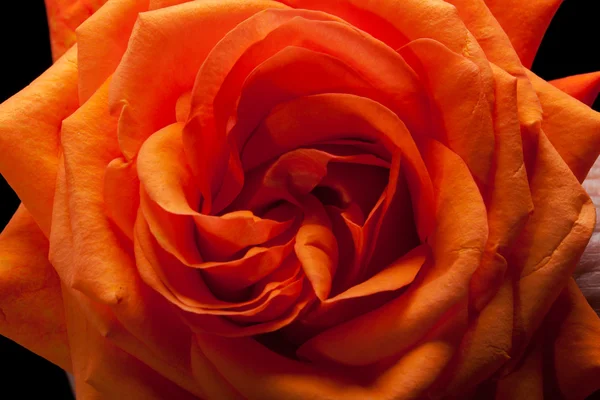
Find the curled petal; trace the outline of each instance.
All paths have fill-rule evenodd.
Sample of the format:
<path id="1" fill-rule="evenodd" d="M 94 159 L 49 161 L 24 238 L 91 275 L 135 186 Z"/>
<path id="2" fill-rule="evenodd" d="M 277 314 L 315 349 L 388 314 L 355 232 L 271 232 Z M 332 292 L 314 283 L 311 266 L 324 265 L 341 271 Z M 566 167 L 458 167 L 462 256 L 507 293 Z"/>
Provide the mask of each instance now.
<path id="1" fill-rule="evenodd" d="M 77 40 L 75 32 L 77 27 L 104 4 L 108 0 L 95 0 L 84 3 L 77 0 L 45 0 L 47 17 L 50 33 L 50 42 L 52 50 L 53 59 L 58 60 Z"/>
<path id="2" fill-rule="evenodd" d="M 538 136 L 537 151 L 533 173 L 530 177 L 530 186 L 535 210 L 517 240 L 520 246 L 515 246 L 507 261 L 519 277 L 515 296 L 520 300 L 515 306 L 514 344 L 510 355 L 517 361 L 525 346 L 531 339 L 548 311 L 574 270 L 577 262 L 590 238 L 595 224 L 595 212 L 594 205 L 585 191 L 544 134 L 540 132 Z M 546 238 L 542 242 L 539 237 Z"/>
<path id="3" fill-rule="evenodd" d="M 533 210 L 533 206 L 524 159 L 517 105 L 517 90 L 518 80 L 494 65 L 493 69 L 496 79 L 494 114 L 494 131 L 496 142 L 495 160 L 492 181 L 487 196 L 489 235 L 482 263 L 475 273 L 471 282 L 471 296 L 475 309 L 480 310 L 494 295 L 497 289 L 504 283 L 507 266 L 506 259 L 513 243 Z"/>
<path id="4" fill-rule="evenodd" d="M 410 69 L 397 54 L 371 37 L 364 35 L 327 14 L 300 10 L 267 10 L 250 18 L 230 32 L 215 48 L 198 74 L 192 100 L 192 116 L 188 122 L 184 134 L 184 141 L 191 167 L 202 181 L 203 193 L 209 199 L 217 196 L 221 182 L 234 179 L 230 175 L 239 173 L 236 169 L 235 148 L 230 155 L 225 132 L 228 113 L 226 105 L 222 111 L 219 104 L 234 105 L 245 79 L 259 63 L 278 53 L 285 46 L 301 46 L 332 55 L 366 76 L 374 87 L 387 88 L 387 92 L 394 93 L 395 109 L 408 124 L 419 132 L 424 130 L 426 118 L 419 118 L 422 109 L 417 106 L 422 103 L 419 85 Z M 206 203 L 204 211 L 210 210 L 215 200 Z M 264 115 L 264 111 L 250 114 L 256 116 Z M 253 131 L 251 124 L 245 134 Z M 237 177 L 239 188 L 242 181 Z M 385 79 L 389 76 L 395 79 Z"/>
<path id="5" fill-rule="evenodd" d="M 431 140 L 424 149 L 424 157 L 431 175 L 436 195 L 437 229 L 430 238 L 434 260 L 424 273 L 421 280 L 396 299 L 375 310 L 321 333 L 304 344 L 298 351 L 300 355 L 313 360 L 327 359 L 350 365 L 366 365 L 387 357 L 400 354 L 421 340 L 440 318 L 452 308 L 457 307 L 455 315 L 461 315 L 467 308 L 468 288 L 471 275 L 479 264 L 487 236 L 487 221 L 484 204 L 472 177 L 461 159 L 441 144 Z M 462 218 L 455 218 L 459 209 Z"/>
<path id="6" fill-rule="evenodd" d="M 528 72 L 529 77 L 538 96 L 543 110 L 542 128 L 560 156 L 581 183 L 597 158 L 600 151 L 600 114 L 532 73 Z"/>
<path id="7" fill-rule="evenodd" d="M 50 231 L 54 188 L 58 163 L 61 122 L 77 108 L 77 48 L 73 47 L 42 75 L 26 88 L 0 105 L 0 150 L 4 154 L 0 159 L 0 172 L 15 191 L 47 237 Z"/>
<path id="8" fill-rule="evenodd" d="M 495 144 L 492 117 L 487 99 L 492 96 L 483 84 L 481 73 L 477 65 L 461 55 L 454 53 L 438 42 L 428 39 L 418 39 L 398 50 L 429 88 L 429 96 L 437 109 L 438 131 L 432 136 L 445 144 L 465 161 L 483 191 L 486 190 L 492 165 Z M 456 94 L 460 92 L 461 101 L 456 102 Z"/>
<path id="9" fill-rule="evenodd" d="M 136 163 L 133 161 L 126 162 L 123 158 L 119 157 L 112 160 L 106 168 L 104 179 L 104 199 L 106 206 L 108 215 L 131 241 L 133 237 L 133 229 L 136 212 L 140 202 L 139 197 L 139 180 L 136 168 Z"/>
<path id="10" fill-rule="evenodd" d="M 430 211 L 433 199 L 431 181 L 415 143 L 402 121 L 391 111 L 377 102 L 361 97 L 344 94 L 324 94 L 303 97 L 280 105 L 264 120 L 246 144 L 242 158 L 242 163 L 255 163 L 256 153 L 267 159 L 300 146 L 346 138 L 351 134 L 358 138 L 371 142 L 379 141 L 391 151 L 400 151 L 405 165 L 406 177 L 411 189 L 411 195 L 416 217 L 418 234 L 423 240 L 430 234 L 433 222 Z"/>
<path id="11" fill-rule="evenodd" d="M 126 50 L 133 27 L 139 13 L 147 10 L 148 0 L 110 0 L 81 25 L 76 31 L 77 35 L 79 75 L 78 87 L 79 91 L 79 101 L 81 105 L 90 98 L 93 94 L 115 70 Z"/>
<path id="12" fill-rule="evenodd" d="M 550 83 L 564 92 L 577 99 L 587 105 L 591 107 L 596 99 L 600 90 L 600 71 L 585 74 L 575 75 L 550 81 Z"/>
<path id="13" fill-rule="evenodd" d="M 557 377 L 556 382 L 560 390 L 566 398 L 571 399 L 585 398 L 600 388 L 600 383 L 594 378 L 600 374 L 600 344 L 597 339 L 600 335 L 600 320 L 585 299 L 574 281 L 570 279 L 568 284 L 556 301 L 551 310 L 543 329 L 547 327 L 546 333 L 552 332 L 555 336 L 550 344 L 554 353 L 554 368 Z"/>
<path id="14" fill-rule="evenodd" d="M 524 66 L 529 68 L 532 64 L 543 37 L 555 13 L 558 9 L 562 0 L 533 0 L 525 3 L 518 0 L 485 0 L 485 2 L 508 36 L 512 44 L 520 58 Z"/>
<path id="15" fill-rule="evenodd" d="M 115 345 L 94 328 L 80 308 L 77 300 L 68 289 L 64 289 L 65 309 L 67 319 L 69 339 L 73 361 L 73 372 L 75 379 L 75 390 L 78 398 L 114 398 L 124 396 L 134 398 L 161 399 L 168 395 L 173 395 L 183 399 L 190 400 L 198 398 L 159 374 L 147 365 Z"/>
<path id="16" fill-rule="evenodd" d="M 115 120 L 110 118 L 106 106 L 109 82 L 107 81 L 85 104 L 63 122 L 62 141 L 64 153 L 63 161 L 59 165 L 54 204 L 49 256 L 66 289 L 81 297 L 76 301 L 88 309 L 87 319 L 100 326 L 99 330 L 105 335 L 114 335 L 118 345 L 171 380 L 193 392 L 198 390 L 185 363 L 186 355 L 189 356 L 189 332 L 169 309 L 165 301 L 141 281 L 132 259 L 130 242 L 105 214 L 103 186 L 104 171 L 109 163 L 119 155 L 118 144 L 114 135 Z"/>
<path id="17" fill-rule="evenodd" d="M 0 236 L 0 333 L 68 371 L 72 370 L 70 350 L 67 337 L 63 303 L 59 279 L 47 258 L 48 242 L 27 210 L 21 205 Z"/>
<path id="18" fill-rule="evenodd" d="M 232 0 L 222 1 L 193 1 L 140 14 L 134 27 L 128 47 L 121 62 L 114 73 L 109 104 L 113 114 L 120 117 L 119 134 L 119 143 L 124 156 L 128 160 L 134 157 L 145 139 L 154 132 L 175 121 L 175 106 L 178 96 L 191 89 L 195 74 L 214 45 L 233 27 L 256 12 L 269 7 L 282 7 L 276 3 L 266 0 L 257 0 L 242 2 Z M 172 23 L 173 19 L 177 20 L 176 24 Z"/>

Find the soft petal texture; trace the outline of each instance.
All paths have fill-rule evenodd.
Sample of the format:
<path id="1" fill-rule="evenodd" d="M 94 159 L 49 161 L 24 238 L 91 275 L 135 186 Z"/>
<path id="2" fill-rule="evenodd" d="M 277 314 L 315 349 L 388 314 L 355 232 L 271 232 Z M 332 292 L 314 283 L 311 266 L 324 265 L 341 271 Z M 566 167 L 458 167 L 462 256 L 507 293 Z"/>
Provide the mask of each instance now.
<path id="1" fill-rule="evenodd" d="M 77 29 L 78 60 L 79 70 L 79 84 L 78 89 L 80 104 L 83 104 L 116 69 L 127 47 L 130 35 L 139 13 L 147 10 L 149 0 L 110 0 L 99 10 Z M 99 36 L 103 40 L 98 40 Z"/>
<path id="2" fill-rule="evenodd" d="M 496 79 L 495 96 L 496 100 L 493 112 L 496 147 L 492 182 L 486 195 L 489 231 L 488 241 L 482 263 L 475 273 L 471 282 L 471 299 L 476 310 L 480 310 L 503 283 L 507 267 L 506 258 L 511 247 L 533 209 L 533 205 L 525 165 L 517 107 L 518 80 L 495 66 L 493 70 Z"/>
<path id="3" fill-rule="evenodd" d="M 368 21 L 375 19 L 376 23 L 365 26 L 365 30 L 395 49 L 405 44 L 409 41 L 421 38 L 430 38 L 438 41 L 453 51 L 466 57 L 473 62 L 480 68 L 483 85 L 489 89 L 493 83 L 491 79 L 491 71 L 481 48 L 460 18 L 455 7 L 442 0 L 395 0 L 377 1 L 343 0 L 333 2 L 324 2 L 317 0 L 281 0 L 281 2 L 299 8 L 322 10 L 347 20 L 361 19 L 365 15 L 369 16 Z M 396 31 L 392 33 L 390 38 L 389 34 L 381 35 L 377 33 L 381 26 L 386 30 L 392 29 Z M 400 37 L 405 40 L 399 42 Z"/>
<path id="4" fill-rule="evenodd" d="M 217 42 L 232 28 L 245 19 L 257 12 L 270 7 L 282 7 L 276 3 L 268 0 L 255 0 L 244 2 L 233 0 L 208 0 L 189 2 L 140 14 L 134 27 L 130 42 L 122 61 L 114 73 L 109 104 L 113 115 L 119 116 L 119 142 L 122 151 L 127 160 L 135 156 L 144 140 L 155 131 L 175 121 L 175 104 L 180 95 L 192 88 L 196 73 L 208 54 Z M 171 23 L 174 18 L 178 19 L 176 24 Z M 159 59 L 154 56 L 161 53 Z"/>
<path id="5" fill-rule="evenodd" d="M 132 160 L 128 162 L 121 157 L 112 160 L 106 168 L 104 178 L 104 199 L 108 215 L 131 241 L 133 238 L 133 230 L 137 209 L 139 206 L 139 181 L 136 162 Z"/>
<path id="6" fill-rule="evenodd" d="M 591 107 L 600 92 L 600 71 L 596 72 L 576 75 L 550 81 L 551 84 L 587 105 Z"/>
<path id="7" fill-rule="evenodd" d="M 600 321 L 581 293 L 573 279 L 569 279 L 567 284 L 558 297 L 526 352 L 524 358 L 513 372 L 498 381 L 496 399 L 535 399 L 558 398 L 569 400 L 583 400 L 600 388 L 600 384 L 597 379 L 600 373 L 600 343 L 598 339 L 600 332 Z"/>
<path id="8" fill-rule="evenodd" d="M 483 83 L 480 68 L 466 58 L 453 52 L 438 42 L 430 39 L 418 39 L 404 46 L 399 52 L 427 85 L 429 92 L 429 97 L 437 110 L 438 133 L 434 137 L 441 141 L 457 153 L 465 162 L 481 188 L 485 191 L 492 165 L 494 149 L 494 134 L 491 111 L 487 99 L 489 95 Z M 456 102 L 456 94 L 461 91 L 461 102 Z"/>
<path id="9" fill-rule="evenodd" d="M 401 296 L 378 309 L 330 329 L 308 341 L 299 349 L 299 354 L 313 360 L 332 360 L 349 365 L 365 365 L 401 353 L 420 341 L 423 335 L 427 334 L 445 313 L 458 308 L 452 313 L 462 315 L 461 310 L 466 311 L 470 277 L 479 264 L 487 236 L 487 223 L 483 201 L 475 184 L 463 161 L 444 146 L 431 139 L 424 150 L 424 158 L 433 182 L 436 201 L 437 228 L 431 239 L 434 262 L 427 270 L 422 279 Z M 460 221 L 453 217 L 459 209 L 462 217 Z"/>
<path id="10" fill-rule="evenodd" d="M 595 208 L 588 195 L 542 131 L 537 136 L 537 152 L 529 181 L 535 210 L 518 238 L 517 243 L 507 260 L 509 265 L 513 265 L 519 277 L 517 283 L 515 297 L 518 301 L 515 305 L 515 326 L 513 331 L 512 366 L 518 362 L 526 344 L 530 342 L 560 292 L 564 288 L 588 242 L 595 225 Z M 540 242 L 539 237 L 546 238 Z"/>
<path id="11" fill-rule="evenodd" d="M 579 101 L 574 99 L 557 88 L 528 71 L 528 75 L 539 98 L 543 111 L 542 128 L 552 144 L 578 180 L 582 182 L 597 158 L 597 150 L 600 146 L 600 114 Z"/>
<path id="12" fill-rule="evenodd" d="M 86 312 L 86 316 L 100 333 L 111 337 L 114 344 L 130 353 L 161 374 L 191 392 L 197 394 L 202 393 L 189 368 L 190 346 L 189 332 L 160 296 L 143 284 L 133 262 L 132 245 L 104 213 L 103 190 L 103 178 L 106 165 L 120 154 L 115 133 L 116 120 L 110 117 L 106 106 L 110 81 L 106 81 L 84 106 L 64 121 L 62 135 L 64 157 L 59 165 L 53 211 L 52 231 L 49 258 L 64 284 L 71 292 L 79 295 L 77 301 Z"/>
<path id="13" fill-rule="evenodd" d="M 73 360 L 73 372 L 75 379 L 75 392 L 77 398 L 90 399 L 125 398 L 138 400 L 147 399 L 163 399 L 167 396 L 178 399 L 187 400 L 198 398 L 182 389 L 171 381 L 159 375 L 147 365 L 119 348 L 107 337 L 102 336 L 92 325 L 80 308 L 77 298 L 70 289 L 63 288 L 63 295 L 66 299 L 65 304 L 71 353 Z"/>
<path id="14" fill-rule="evenodd" d="M 600 148 L 600 117 L 585 105 L 597 92 L 600 78 L 592 73 L 547 84 L 527 70 L 558 0 L 535 0 L 517 7 L 516 0 L 283 0 L 111 0 L 77 30 L 79 44 L 68 59 L 16 101 L 0 108 L 0 148 L 11 161 L 0 161 L 0 170 L 17 189 L 24 205 L 50 241 L 48 256 L 62 284 L 59 303 L 66 309 L 69 349 L 79 398 L 352 399 L 396 399 L 447 396 L 463 398 L 535 399 L 561 392 L 567 400 L 582 398 L 595 389 L 598 366 L 598 320 L 569 279 L 594 226 L 594 206 L 580 185 Z M 10 268 L 8 298 L 0 291 L 0 309 L 27 306 L 13 301 L 14 291 L 26 291 Z M 68 0 L 47 0 L 52 5 L 76 4 Z M 25 182 L 38 177 L 40 191 Z M 8 243 L 19 251 L 29 241 Z M 74 102 L 63 102 L 63 90 Z"/>
<path id="15" fill-rule="evenodd" d="M 59 59 L 77 40 L 75 32 L 76 28 L 104 4 L 108 0 L 45 0 L 47 17 L 50 31 L 50 35 L 53 58 L 55 60 Z"/>
<path id="16" fill-rule="evenodd" d="M 0 105 L 0 151 L 3 155 L 0 159 L 0 172 L 15 191 L 40 227 L 45 236 L 49 237 L 50 223 L 59 150 L 59 134 L 62 122 L 67 117 L 77 108 L 77 66 L 76 61 L 77 49 L 74 47 L 29 86 Z"/>
<path id="17" fill-rule="evenodd" d="M 518 0 L 484 0 L 510 39 L 512 44 L 525 67 L 531 67 L 539 46 L 548 27 L 562 0 L 533 0 L 525 2 Z"/>
<path id="18" fill-rule="evenodd" d="M 21 205 L 0 236 L 0 334 L 13 340 L 68 371 L 72 370 L 70 349 L 67 336 L 63 303 L 59 278 L 47 259 L 48 241 L 26 209 Z"/>
<path id="19" fill-rule="evenodd" d="M 557 378 L 556 383 L 561 392 L 568 400 L 582 399 L 600 388 L 600 382 L 596 379 L 600 374 L 600 320 L 589 305 L 574 281 L 570 279 L 568 284 L 556 301 L 544 325 L 548 332 L 552 332 L 554 336 L 550 345 L 554 354 L 554 367 Z"/>

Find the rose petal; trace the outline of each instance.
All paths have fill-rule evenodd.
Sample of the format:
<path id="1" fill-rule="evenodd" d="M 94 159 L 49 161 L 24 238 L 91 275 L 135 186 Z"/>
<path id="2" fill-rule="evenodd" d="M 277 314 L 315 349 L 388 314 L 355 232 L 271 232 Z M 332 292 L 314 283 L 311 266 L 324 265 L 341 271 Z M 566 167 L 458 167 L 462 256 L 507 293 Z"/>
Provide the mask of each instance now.
<path id="1" fill-rule="evenodd" d="M 550 83 L 564 92 L 577 99 L 587 105 L 591 107 L 600 92 L 600 71 L 590 73 L 575 75 L 550 81 Z"/>
<path id="2" fill-rule="evenodd" d="M 512 44 L 519 56 L 524 66 L 530 68 L 543 37 L 554 15 L 561 3 L 561 0 L 533 0 L 525 3 L 519 0 L 485 0 L 485 2 L 493 14 L 509 37 Z"/>
<path id="3" fill-rule="evenodd" d="M 170 7 L 140 14 L 133 30 L 127 50 L 114 74 L 110 98 L 110 106 L 113 115 L 120 116 L 119 141 L 124 156 L 129 160 L 136 154 L 144 140 L 155 131 L 175 121 L 175 103 L 180 94 L 190 89 L 197 71 L 212 48 L 228 31 L 239 23 L 260 10 L 270 7 L 282 7 L 275 2 L 259 0 L 241 2 L 232 0 L 222 1 L 209 0 L 188 2 Z M 172 23 L 173 19 L 177 20 L 176 24 Z"/>
<path id="4" fill-rule="evenodd" d="M 433 391 L 454 395 L 460 398 L 467 391 L 474 388 L 474 386 L 489 379 L 505 363 L 510 359 L 510 352 L 512 344 L 514 309 L 514 296 L 513 283 L 508 275 L 499 288 L 493 293 L 483 309 L 470 321 L 469 326 L 461 339 L 460 344 L 452 360 L 448 365 L 444 374 L 436 381 Z"/>
<path id="5" fill-rule="evenodd" d="M 398 290 L 410 284 L 414 279 L 424 263 L 428 249 L 425 244 L 416 248 L 388 265 L 372 277 L 322 302 L 285 331 L 285 335 L 296 342 L 304 342 L 310 337 L 321 331 L 349 320 L 379 307 L 398 296 Z"/>
<path id="6" fill-rule="evenodd" d="M 27 210 L 21 205 L 0 236 L 0 333 L 68 371 L 72 370 L 70 350 L 66 332 L 64 309 L 59 280 L 47 258 L 48 242 Z"/>
<path id="7" fill-rule="evenodd" d="M 96 0 L 84 2 L 77 0 L 45 0 L 47 17 L 50 33 L 50 42 L 52 50 L 53 59 L 58 60 L 77 40 L 75 32 L 76 28 L 104 4 L 108 0 Z"/>
<path id="8" fill-rule="evenodd" d="M 419 87 L 412 73 L 399 56 L 382 44 L 325 14 L 300 10 L 270 10 L 258 14 L 242 23 L 217 45 L 198 74 L 192 101 L 192 116 L 184 132 L 184 141 L 191 166 L 202 181 L 203 192 L 207 198 L 216 197 L 221 182 L 227 179 L 234 171 L 227 174 L 228 169 L 236 160 L 231 158 L 224 133 L 228 117 L 232 113 L 220 109 L 219 104 L 234 105 L 245 79 L 259 63 L 278 53 L 284 46 L 301 45 L 338 57 L 351 67 L 365 74 L 376 86 L 397 88 L 388 90 L 396 94 L 397 110 L 410 126 L 422 127 L 427 118 L 418 118 L 421 109 L 417 105 L 423 101 L 419 98 Z M 211 201 L 204 206 L 205 213 L 213 206 Z M 384 76 L 394 76 L 394 79 L 385 79 Z M 264 112 L 250 115 L 264 115 Z M 206 179 L 206 171 L 211 173 Z M 358 50 L 365 55 L 356 54 Z M 211 152 L 203 150 L 210 148 Z"/>
<path id="9" fill-rule="evenodd" d="M 116 138 L 110 140 L 115 121 L 107 115 L 106 105 L 109 82 L 107 81 L 84 105 L 63 122 L 62 141 L 65 161 L 59 165 L 54 204 L 49 256 L 65 287 L 80 296 L 77 301 L 89 309 L 88 318 L 99 321 L 104 333 L 116 336 L 115 341 L 122 347 L 168 378 L 194 392 L 198 390 L 184 361 L 189 352 L 189 332 L 168 308 L 168 304 L 156 293 L 143 284 L 132 261 L 131 245 L 104 213 L 103 176 L 107 164 L 119 154 Z"/>
<path id="10" fill-rule="evenodd" d="M 153 134 L 143 145 L 138 156 L 138 170 L 142 186 L 142 207 L 151 229 L 163 247 L 174 254 L 183 262 L 189 264 L 197 264 L 201 262 L 201 256 L 206 261 L 225 260 L 247 247 L 264 243 L 279 235 L 291 226 L 292 219 L 280 221 L 260 218 L 249 212 L 234 212 L 219 216 L 201 214 L 195 210 L 200 202 L 199 194 L 186 161 L 182 145 L 182 124 L 172 124 Z"/>
<path id="11" fill-rule="evenodd" d="M 104 199 L 108 215 L 130 240 L 133 240 L 133 230 L 135 218 L 140 201 L 139 198 L 139 180 L 136 168 L 136 163 L 133 161 L 126 162 L 123 158 L 119 157 L 112 160 L 106 168 L 104 179 Z"/>
<path id="12" fill-rule="evenodd" d="M 357 374 L 344 373 L 347 371 L 331 372 L 317 365 L 300 362 L 271 351 L 250 338 L 223 338 L 215 335 L 199 334 L 195 337 L 198 345 L 208 359 L 216 368 L 245 398 L 253 400 L 276 399 L 303 400 L 308 398 L 321 399 L 336 399 L 340 398 L 353 400 L 368 399 L 372 393 L 358 384 L 359 380 Z"/>
<path id="13" fill-rule="evenodd" d="M 499 381 L 496 398 L 508 399 L 519 398 L 546 398 L 550 395 L 572 400 L 583 399 L 600 389 L 600 385 L 596 378 L 600 370 L 600 348 L 597 338 L 600 333 L 600 321 L 583 296 L 572 279 L 568 279 L 567 285 L 561 292 L 534 338 L 517 369 Z"/>
<path id="14" fill-rule="evenodd" d="M 365 365 L 405 351 L 420 340 L 449 309 L 458 307 L 457 315 L 467 308 L 468 287 L 471 275 L 479 264 L 487 236 L 487 220 L 481 196 L 471 176 L 462 160 L 444 146 L 431 140 L 424 148 L 424 155 L 436 192 L 437 227 L 431 239 L 434 262 L 421 281 L 410 287 L 408 291 L 396 299 L 373 311 L 330 329 L 308 341 L 298 350 L 299 354 L 312 360 L 321 359 L 332 360 L 349 365 Z M 456 218 L 456 212 L 460 212 L 461 218 Z"/>
<path id="15" fill-rule="evenodd" d="M 393 151 L 400 150 L 406 163 L 407 180 L 411 188 L 411 195 L 415 209 L 418 230 L 421 238 L 427 237 L 432 228 L 431 204 L 432 194 L 430 179 L 414 141 L 404 125 L 394 113 L 376 102 L 357 96 L 342 94 L 325 94 L 305 97 L 280 105 L 262 123 L 247 143 L 243 153 L 249 157 L 260 152 L 267 159 L 273 156 L 300 146 L 347 137 L 351 134 L 355 137 L 361 137 L 369 141 L 380 141 Z M 242 162 L 246 162 L 243 155 Z"/>
<path id="16" fill-rule="evenodd" d="M 246 400 L 223 376 L 203 353 L 196 340 L 193 341 L 191 353 L 191 367 L 195 378 L 197 382 L 202 382 L 203 391 L 208 399 L 217 399 Z"/>
<path id="17" fill-rule="evenodd" d="M 147 365 L 114 345 L 113 343 L 96 331 L 83 314 L 77 302 L 68 289 L 64 289 L 65 306 L 75 381 L 76 396 L 80 398 L 94 394 L 101 397 L 116 398 L 123 396 L 134 398 L 157 399 L 162 399 L 167 395 L 174 395 L 178 398 L 193 400 L 195 396 L 179 387 L 171 381 L 159 375 Z"/>
<path id="18" fill-rule="evenodd" d="M 531 345 L 517 370 L 499 380 L 496 386 L 495 395 L 495 399 L 504 400 L 522 399 L 541 400 L 545 398 L 544 394 L 543 355 L 543 336 L 541 335 L 532 341 Z"/>
<path id="19" fill-rule="evenodd" d="M 506 258 L 514 241 L 519 234 L 533 208 L 526 167 L 525 168 L 517 104 L 517 90 L 518 80 L 496 66 L 492 66 L 496 80 L 494 115 L 494 132 L 496 140 L 496 147 L 492 180 L 487 196 L 489 235 L 482 263 L 473 276 L 471 283 L 471 299 L 476 310 L 480 310 L 494 295 L 503 282 L 507 267 Z"/>
<path id="20" fill-rule="evenodd" d="M 388 184 L 379 202 L 373 209 L 365 222 L 363 231 L 365 248 L 363 267 L 354 283 L 358 283 L 372 276 L 399 257 L 420 244 L 413 204 L 411 202 L 411 190 L 421 190 L 415 187 L 409 188 L 405 174 L 411 169 L 403 166 L 401 157 L 394 157 L 390 171 Z"/>
<path id="21" fill-rule="evenodd" d="M 543 319 L 575 268 L 577 261 L 583 252 L 595 226 L 595 210 L 592 201 L 542 131 L 538 133 L 537 151 L 529 181 L 535 210 L 517 240 L 518 245 L 507 260 L 509 264 L 520 277 L 517 283 L 515 296 L 519 301 L 515 308 L 514 344 L 511 352 L 512 366 L 518 361 L 526 343 L 529 343 Z M 540 236 L 545 240 L 539 241 Z"/>
<path id="22" fill-rule="evenodd" d="M 453 52 L 438 42 L 428 39 L 418 39 L 401 48 L 399 52 L 422 79 L 429 90 L 429 97 L 439 113 L 434 117 L 437 121 L 439 131 L 432 136 L 445 144 L 463 159 L 471 171 L 482 191 L 486 191 L 494 153 L 494 133 L 490 108 L 487 99 L 490 95 L 486 92 L 486 88 L 483 84 L 480 69 L 466 58 Z M 456 94 L 460 92 L 461 101 L 456 102 Z"/>
<path id="23" fill-rule="evenodd" d="M 75 46 L 29 86 L 0 105 L 0 150 L 4 154 L 0 159 L 0 172 L 14 190 L 40 227 L 45 236 L 49 237 L 53 198 L 59 150 L 59 134 L 62 120 L 72 113 L 77 108 L 77 67 L 76 60 L 77 50 Z"/>
<path id="24" fill-rule="evenodd" d="M 600 320 L 588 304 L 574 281 L 570 279 L 568 284 L 554 304 L 545 323 L 545 333 L 553 332 L 555 336 L 550 344 L 554 353 L 554 369 L 556 373 L 556 383 L 562 394 L 568 399 L 576 399 L 585 398 L 600 388 L 600 384 L 596 378 L 600 373 L 600 343 L 597 339 L 600 335 Z"/>
<path id="25" fill-rule="evenodd" d="M 110 0 L 82 24 L 77 30 L 79 78 L 78 87 L 80 105 L 86 102 L 93 94 L 115 70 L 124 54 L 134 25 L 140 12 L 146 11 L 148 0 Z"/>
<path id="26" fill-rule="evenodd" d="M 477 65 L 480 69 L 482 81 L 487 93 L 493 87 L 493 81 L 491 71 L 481 48 L 477 42 L 466 28 L 455 7 L 442 0 L 427 1 L 419 0 L 386 0 L 378 1 L 342 0 L 334 2 L 324 2 L 316 0 L 279 0 L 293 7 L 319 10 L 323 10 L 345 19 L 354 21 L 368 14 L 368 21 L 377 20 L 375 30 L 371 33 L 372 24 L 364 24 L 365 31 L 384 41 L 392 48 L 397 49 L 398 39 L 403 38 L 402 46 L 410 41 L 422 38 L 430 38 L 440 42 L 457 54 L 462 54 Z M 379 23 L 379 18 L 386 21 L 400 33 L 381 36 L 377 25 L 385 27 L 386 23 Z M 391 35 L 393 41 L 387 41 Z"/>
<path id="27" fill-rule="evenodd" d="M 276 262 L 277 268 L 254 286 L 248 300 L 229 302 L 217 299 L 210 290 L 197 270 L 183 264 L 171 255 L 159 247 L 149 230 L 141 214 L 136 222 L 135 237 L 135 251 L 138 270 L 146 283 L 182 310 L 201 315 L 228 316 L 253 316 L 257 317 L 273 303 L 282 302 L 278 298 L 280 294 L 286 294 L 281 291 L 299 280 L 300 265 L 296 259 L 292 260 L 288 257 L 283 261 Z M 227 268 L 227 266 L 220 265 L 213 263 L 212 268 Z M 194 267 L 199 268 L 204 265 L 196 265 Z M 230 330 L 235 331 L 232 324 Z"/>
<path id="28" fill-rule="evenodd" d="M 581 183 L 584 179 L 589 170 L 597 158 L 600 147 L 600 114 L 530 72 L 527 73 L 539 97 L 543 110 L 542 128 L 559 154 Z"/>

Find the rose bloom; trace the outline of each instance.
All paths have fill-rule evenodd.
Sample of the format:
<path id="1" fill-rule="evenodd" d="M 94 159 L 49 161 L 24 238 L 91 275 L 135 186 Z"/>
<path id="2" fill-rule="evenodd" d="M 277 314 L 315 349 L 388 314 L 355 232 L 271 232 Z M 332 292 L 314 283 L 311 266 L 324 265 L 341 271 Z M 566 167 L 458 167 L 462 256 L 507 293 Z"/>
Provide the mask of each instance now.
<path id="1" fill-rule="evenodd" d="M 75 44 L 47 72 L 0 107 L 0 170 L 23 202 L 0 238 L 0 332 L 74 374 L 78 399 L 416 399 L 582 399 L 600 387 L 600 322 L 571 277 L 596 224 L 593 204 L 581 184 L 600 152 L 600 115 L 588 107 L 597 92 L 598 73 L 571 77 L 552 85 L 528 71 L 545 29 L 561 1 L 481 0 L 243 0 L 109 0 L 77 29 Z M 55 35 L 55 55 L 68 45 L 70 38 Z M 69 2 L 48 3 L 51 16 Z M 73 16 L 72 25 L 87 16 Z"/>

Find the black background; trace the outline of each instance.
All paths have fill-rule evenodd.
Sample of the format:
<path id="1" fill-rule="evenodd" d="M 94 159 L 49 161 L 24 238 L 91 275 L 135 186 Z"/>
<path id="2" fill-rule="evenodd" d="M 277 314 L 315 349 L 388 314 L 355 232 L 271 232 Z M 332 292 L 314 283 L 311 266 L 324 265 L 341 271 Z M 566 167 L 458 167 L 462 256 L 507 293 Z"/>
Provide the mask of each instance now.
<path id="1" fill-rule="evenodd" d="M 28 84 L 50 66 L 52 62 L 49 41 L 49 36 L 43 0 L 10 0 L 0 2 L 0 103 Z M 565 0 L 552 22 L 536 57 L 532 70 L 546 80 L 600 70 L 600 16 L 596 0 Z M 64 372 L 52 364 L 17 345 L 0 335 L 0 399 L 36 399 L 41 397 L 55 399 L 73 399 Z M 0 178 L 0 225 L 4 227 L 19 204 L 18 198 L 2 178 Z M 597 100 L 593 107 L 600 112 L 600 101 Z M 598 392 L 593 399 L 600 399 Z"/>

